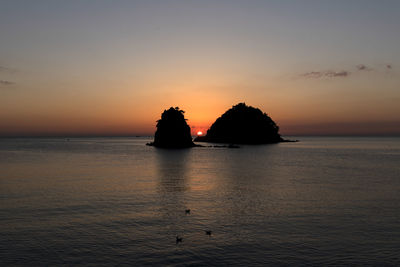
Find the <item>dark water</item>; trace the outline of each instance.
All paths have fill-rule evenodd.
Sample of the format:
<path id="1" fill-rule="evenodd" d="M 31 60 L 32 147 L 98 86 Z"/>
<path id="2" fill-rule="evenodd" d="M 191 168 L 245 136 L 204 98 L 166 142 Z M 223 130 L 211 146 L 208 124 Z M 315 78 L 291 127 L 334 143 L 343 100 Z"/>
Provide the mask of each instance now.
<path id="1" fill-rule="evenodd" d="M 255 146 L 243 146 L 239 149 L 217 148 L 197 148 L 170 151 L 144 146 L 149 140 L 144 138 L 40 139 L 0 139 L 0 265 L 151 265 L 218 265 L 251 266 L 262 265 L 400 265 L 400 138 L 300 138 L 302 142 Z M 183 242 L 176 245 L 176 235 L 183 237 Z M 204 230 L 212 230 L 212 236 L 205 235 Z M 185 209 L 191 209 L 190 215 L 185 215 Z"/>

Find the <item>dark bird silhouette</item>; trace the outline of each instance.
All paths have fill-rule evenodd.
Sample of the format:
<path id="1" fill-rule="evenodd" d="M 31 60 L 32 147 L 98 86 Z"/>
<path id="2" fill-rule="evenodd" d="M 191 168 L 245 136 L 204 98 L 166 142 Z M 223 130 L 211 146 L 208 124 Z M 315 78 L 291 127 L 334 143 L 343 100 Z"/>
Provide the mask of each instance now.
<path id="1" fill-rule="evenodd" d="M 191 210 L 190 209 L 186 209 L 185 212 L 185 214 L 190 214 Z"/>
<path id="2" fill-rule="evenodd" d="M 183 241 L 183 238 L 178 236 L 176 236 L 176 244 L 177 244 Z"/>
<path id="3" fill-rule="evenodd" d="M 211 236 L 212 232 L 213 231 L 207 230 L 205 231 L 206 235 Z"/>

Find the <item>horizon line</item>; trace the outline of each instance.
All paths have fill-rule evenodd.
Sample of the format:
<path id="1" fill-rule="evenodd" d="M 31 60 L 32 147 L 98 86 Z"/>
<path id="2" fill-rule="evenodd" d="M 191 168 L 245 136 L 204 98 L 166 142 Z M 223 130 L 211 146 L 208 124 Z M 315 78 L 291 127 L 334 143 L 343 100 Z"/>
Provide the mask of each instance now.
<path id="1" fill-rule="evenodd" d="M 154 138 L 154 134 L 149 135 L 147 134 L 112 134 L 114 135 L 106 134 L 30 134 L 32 135 L 26 134 L 2 135 L 0 133 L 0 138 L 106 138 L 110 138 L 127 137 L 134 138 L 143 137 Z M 281 134 L 281 136 L 286 137 L 298 136 L 305 137 L 400 137 L 400 133 L 387 133 L 355 134 L 322 134 L 315 133 L 313 134 L 306 134 L 303 133 L 299 134 L 289 134 L 285 135 Z M 197 135 L 192 135 L 192 137 L 197 137 Z"/>

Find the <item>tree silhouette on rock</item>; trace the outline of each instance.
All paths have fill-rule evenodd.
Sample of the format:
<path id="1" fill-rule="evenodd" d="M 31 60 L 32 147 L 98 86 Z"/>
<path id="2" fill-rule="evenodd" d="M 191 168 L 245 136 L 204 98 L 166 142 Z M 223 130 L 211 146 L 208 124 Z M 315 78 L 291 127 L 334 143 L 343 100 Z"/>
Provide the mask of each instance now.
<path id="1" fill-rule="evenodd" d="M 157 147 L 170 148 L 182 148 L 191 147 L 195 146 L 192 140 L 191 134 L 191 130 L 184 117 L 184 111 L 179 109 L 179 107 L 171 108 L 162 112 L 161 119 L 157 121 L 156 129 L 155 135 L 154 142 L 149 144 Z"/>
<path id="2" fill-rule="evenodd" d="M 204 137 L 197 137 L 194 141 L 205 142 L 224 143 L 247 144 L 259 144 L 276 143 L 284 141 L 279 134 L 279 128 L 276 124 L 267 114 L 262 112 L 260 109 L 248 106 L 244 103 L 239 103 L 227 111 L 214 122 Z"/>

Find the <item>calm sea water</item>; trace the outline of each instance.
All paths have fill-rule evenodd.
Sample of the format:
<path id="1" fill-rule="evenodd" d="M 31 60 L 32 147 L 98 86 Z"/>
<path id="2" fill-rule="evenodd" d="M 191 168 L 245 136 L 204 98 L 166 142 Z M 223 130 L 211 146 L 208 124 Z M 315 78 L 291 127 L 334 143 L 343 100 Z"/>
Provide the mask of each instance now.
<path id="1" fill-rule="evenodd" d="M 193 265 L 238 266 L 273 265 L 400 265 L 400 138 L 335 138 L 299 137 L 301 142 L 272 145 L 242 146 L 238 149 L 220 148 L 196 148 L 180 150 L 166 150 L 145 146 L 149 139 L 140 138 L 0 139 L 0 265 L 136 265 L 163 265 L 180 266 Z M 176 244 L 176 235 L 183 237 L 183 242 Z M 205 235 L 205 230 L 212 230 L 212 236 Z M 185 209 L 190 209 L 192 213 L 185 215 Z"/>

